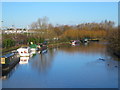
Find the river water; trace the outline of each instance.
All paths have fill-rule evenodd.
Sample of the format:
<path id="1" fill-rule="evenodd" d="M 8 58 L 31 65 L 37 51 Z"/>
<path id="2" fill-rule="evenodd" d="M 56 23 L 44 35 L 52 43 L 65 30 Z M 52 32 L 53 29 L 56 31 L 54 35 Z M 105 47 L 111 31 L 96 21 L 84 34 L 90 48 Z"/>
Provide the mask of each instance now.
<path id="1" fill-rule="evenodd" d="M 87 44 L 78 46 L 71 46 L 67 47 L 67 46 L 52 48 L 54 49 L 50 49 L 45 53 L 40 54 L 38 53 L 32 57 L 21 57 L 20 60 L 27 60 L 23 62 L 21 61 L 17 64 L 13 70 L 2 80 L 2 84 L 3 88 L 117 88 L 118 86 L 118 63 L 117 58 L 115 58 L 109 55 L 106 51 L 106 45 L 103 43 L 91 43 Z M 105 60 L 101 60 L 98 58 L 101 58 Z"/>

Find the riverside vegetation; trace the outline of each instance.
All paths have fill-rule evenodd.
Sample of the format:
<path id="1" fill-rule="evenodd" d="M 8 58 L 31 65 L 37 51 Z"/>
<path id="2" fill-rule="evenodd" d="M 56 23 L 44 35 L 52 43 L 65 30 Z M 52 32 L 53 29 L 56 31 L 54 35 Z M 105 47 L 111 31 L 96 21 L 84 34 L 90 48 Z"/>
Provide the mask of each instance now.
<path id="1" fill-rule="evenodd" d="M 35 22 L 33 22 L 30 26 L 30 31 L 35 32 L 33 33 L 25 33 L 17 34 L 19 33 L 11 34 L 2 34 L 2 45 L 3 51 L 12 47 L 19 47 L 23 45 L 29 45 L 31 41 L 37 44 L 41 43 L 45 41 L 48 41 L 48 44 L 59 43 L 65 42 L 69 42 L 71 40 L 75 40 L 75 39 L 79 40 L 85 38 L 96 38 L 100 40 L 104 40 L 109 43 L 108 45 L 108 49 L 115 54 L 119 56 L 120 56 L 120 41 L 119 43 L 120 38 L 118 36 L 118 31 L 118 27 L 114 26 L 114 22 L 105 20 L 99 23 L 84 23 L 76 25 L 59 25 L 53 26 L 52 24 L 48 23 L 48 18 L 46 17 L 42 17 L 44 18 L 40 18 Z"/>

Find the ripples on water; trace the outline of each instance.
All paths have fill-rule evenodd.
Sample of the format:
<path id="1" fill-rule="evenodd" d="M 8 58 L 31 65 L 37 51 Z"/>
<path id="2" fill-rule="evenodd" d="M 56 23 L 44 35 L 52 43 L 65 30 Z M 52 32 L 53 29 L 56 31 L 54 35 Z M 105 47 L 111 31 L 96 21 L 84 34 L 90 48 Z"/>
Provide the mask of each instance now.
<path id="1" fill-rule="evenodd" d="M 47 53 L 42 53 L 44 54 L 35 53 L 37 54 L 32 57 L 28 58 L 24 57 L 19 59 L 23 61 L 20 61 L 16 66 L 7 76 L 7 78 L 5 75 L 3 82 L 3 88 L 117 88 L 118 86 L 118 68 L 114 66 L 117 66 L 118 64 L 118 60 L 117 62 L 116 58 L 111 57 L 107 52 L 106 54 L 106 48 L 105 44 L 95 43 L 91 43 L 89 44 L 83 45 L 72 47 L 73 46 L 65 47 L 60 47 L 52 49 L 49 49 Z M 99 58 L 101 58 L 105 59 L 105 61 L 99 60 Z"/>

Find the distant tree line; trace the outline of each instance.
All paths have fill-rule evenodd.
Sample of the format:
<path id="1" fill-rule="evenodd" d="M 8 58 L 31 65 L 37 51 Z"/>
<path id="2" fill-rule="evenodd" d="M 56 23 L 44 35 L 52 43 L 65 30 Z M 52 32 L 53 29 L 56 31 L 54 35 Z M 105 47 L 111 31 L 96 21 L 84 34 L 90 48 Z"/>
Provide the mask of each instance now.
<path id="1" fill-rule="evenodd" d="M 74 25 L 57 25 L 59 24 L 55 25 L 55 26 L 49 23 L 48 22 L 49 19 L 46 17 L 42 17 L 44 18 L 39 18 L 38 20 L 34 22 L 30 25 L 30 29 L 34 31 L 35 32 L 34 35 L 36 34 L 37 37 L 38 35 L 42 37 L 43 38 L 48 39 L 59 38 L 61 40 L 79 39 L 86 37 L 93 38 L 106 38 L 107 32 L 115 28 L 114 25 L 115 23 L 112 21 L 108 21 L 106 20 L 99 23 L 85 23 Z"/>
<path id="2" fill-rule="evenodd" d="M 60 41 L 69 41 L 73 39 L 81 39 L 86 37 L 91 38 L 95 38 L 104 39 L 108 41 L 112 44 L 114 43 L 118 43 L 116 37 L 117 37 L 115 33 L 116 33 L 116 27 L 113 25 L 116 24 L 112 21 L 108 21 L 106 20 L 99 23 L 94 23 L 96 22 L 90 23 L 85 23 L 74 25 L 52 25 L 52 24 L 47 21 L 49 21 L 48 17 L 42 17 L 44 18 L 39 18 L 38 20 L 34 22 L 30 25 L 29 24 L 30 30 L 28 30 L 34 32 L 32 33 L 24 34 L 26 33 L 17 34 L 3 34 L 2 37 L 3 44 L 2 45 L 3 48 L 11 47 L 13 46 L 20 45 L 24 44 L 29 45 L 29 44 L 31 41 L 37 44 L 40 43 L 41 43 L 45 40 L 49 40 L 50 42 L 55 41 L 53 40 L 57 38 Z M 120 47 L 118 46 L 117 46 L 118 48 Z M 114 46 L 113 47 L 114 49 Z"/>
<path id="3" fill-rule="evenodd" d="M 113 29 L 110 31 L 108 31 L 107 37 L 108 43 L 109 41 L 108 48 L 109 52 L 116 55 L 120 57 L 120 35 L 119 37 L 120 33 L 120 26 L 117 28 Z"/>

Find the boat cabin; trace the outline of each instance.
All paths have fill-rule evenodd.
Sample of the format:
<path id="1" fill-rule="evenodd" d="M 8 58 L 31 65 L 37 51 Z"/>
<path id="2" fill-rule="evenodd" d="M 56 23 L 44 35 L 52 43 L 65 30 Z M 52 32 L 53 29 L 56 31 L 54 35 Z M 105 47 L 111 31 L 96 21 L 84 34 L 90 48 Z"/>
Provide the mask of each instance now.
<path id="1" fill-rule="evenodd" d="M 8 64 L 12 61 L 15 56 L 14 57 L 14 53 L 10 53 L 5 55 L 4 55 L 0 57 L 0 61 L 1 59 L 0 63 L 3 65 L 4 64 Z"/>
<path id="2" fill-rule="evenodd" d="M 20 56 L 30 56 L 31 51 L 30 48 L 31 47 L 22 47 L 18 49 L 17 50 Z"/>
<path id="3" fill-rule="evenodd" d="M 80 41 L 78 40 L 73 40 L 71 43 L 73 46 L 81 44 L 80 43 Z"/>

